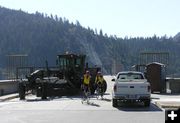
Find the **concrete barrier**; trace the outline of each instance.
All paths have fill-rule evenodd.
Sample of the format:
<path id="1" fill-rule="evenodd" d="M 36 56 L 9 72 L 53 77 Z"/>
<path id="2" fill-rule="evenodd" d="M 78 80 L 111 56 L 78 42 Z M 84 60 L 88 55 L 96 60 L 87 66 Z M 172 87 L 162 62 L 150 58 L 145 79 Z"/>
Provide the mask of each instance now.
<path id="1" fill-rule="evenodd" d="M 166 78 L 166 85 L 168 91 L 169 89 L 171 93 L 180 93 L 180 78 Z"/>
<path id="2" fill-rule="evenodd" d="M 0 96 L 8 94 L 14 93 L 18 91 L 18 82 L 13 80 L 0 80 Z"/>

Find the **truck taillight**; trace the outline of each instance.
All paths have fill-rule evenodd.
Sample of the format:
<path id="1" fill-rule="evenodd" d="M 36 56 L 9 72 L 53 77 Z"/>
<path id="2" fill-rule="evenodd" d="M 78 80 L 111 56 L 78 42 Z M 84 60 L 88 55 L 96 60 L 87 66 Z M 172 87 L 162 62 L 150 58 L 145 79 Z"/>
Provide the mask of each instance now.
<path id="1" fill-rule="evenodd" d="M 148 85 L 148 92 L 150 92 L 151 88 L 150 89 L 150 85 Z"/>
<path id="2" fill-rule="evenodd" d="M 115 84 L 113 88 L 114 92 L 118 91 L 117 90 L 117 86 Z"/>

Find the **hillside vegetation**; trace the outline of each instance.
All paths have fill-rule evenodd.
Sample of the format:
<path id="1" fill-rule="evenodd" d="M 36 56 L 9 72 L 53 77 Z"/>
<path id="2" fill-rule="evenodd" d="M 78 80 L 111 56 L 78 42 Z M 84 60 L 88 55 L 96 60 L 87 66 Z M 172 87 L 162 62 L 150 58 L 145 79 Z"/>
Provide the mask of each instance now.
<path id="1" fill-rule="evenodd" d="M 169 52 L 170 56 L 170 60 L 168 68 L 168 74 L 179 73 L 180 69 L 180 38 L 179 34 L 174 37 L 158 37 L 155 35 L 152 37 L 120 38 L 113 36 L 109 36 L 102 31 L 98 32 L 90 28 L 86 28 L 82 26 L 78 21 L 74 24 L 75 23 L 70 23 L 68 19 L 55 16 L 48 16 L 44 14 L 36 12 L 35 14 L 29 14 L 22 11 L 12 10 L 6 8 L 0 7 L 0 68 L 3 69 L 6 67 L 7 55 L 14 54 L 28 54 L 29 58 L 29 64 L 32 66 L 45 66 L 45 60 L 48 61 L 50 66 L 54 66 L 56 59 L 56 55 L 64 53 L 67 51 L 71 53 L 86 54 L 87 56 L 87 61 L 92 65 L 97 65 L 103 67 L 104 72 L 110 73 L 114 61 L 120 65 L 122 70 L 126 70 L 130 68 L 135 64 L 139 64 L 139 56 L 141 52 Z"/>

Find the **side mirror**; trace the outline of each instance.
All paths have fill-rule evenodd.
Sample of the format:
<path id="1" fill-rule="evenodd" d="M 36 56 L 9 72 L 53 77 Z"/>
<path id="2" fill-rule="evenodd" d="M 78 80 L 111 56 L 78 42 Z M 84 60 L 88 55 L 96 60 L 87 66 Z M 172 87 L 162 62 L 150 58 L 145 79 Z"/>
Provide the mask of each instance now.
<path id="1" fill-rule="evenodd" d="M 111 81 L 115 81 L 114 77 Z"/>

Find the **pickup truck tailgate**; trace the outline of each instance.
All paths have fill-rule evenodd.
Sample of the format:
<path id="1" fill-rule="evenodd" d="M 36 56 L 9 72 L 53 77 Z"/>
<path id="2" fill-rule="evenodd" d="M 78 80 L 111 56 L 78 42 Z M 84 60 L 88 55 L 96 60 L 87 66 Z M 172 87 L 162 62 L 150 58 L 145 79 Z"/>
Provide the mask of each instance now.
<path id="1" fill-rule="evenodd" d="M 150 85 L 146 82 L 135 82 L 131 81 L 133 82 L 120 82 L 116 83 L 116 92 L 114 93 L 121 94 L 144 94 L 148 93 L 146 94 L 150 93 L 148 91 L 148 85 Z"/>

